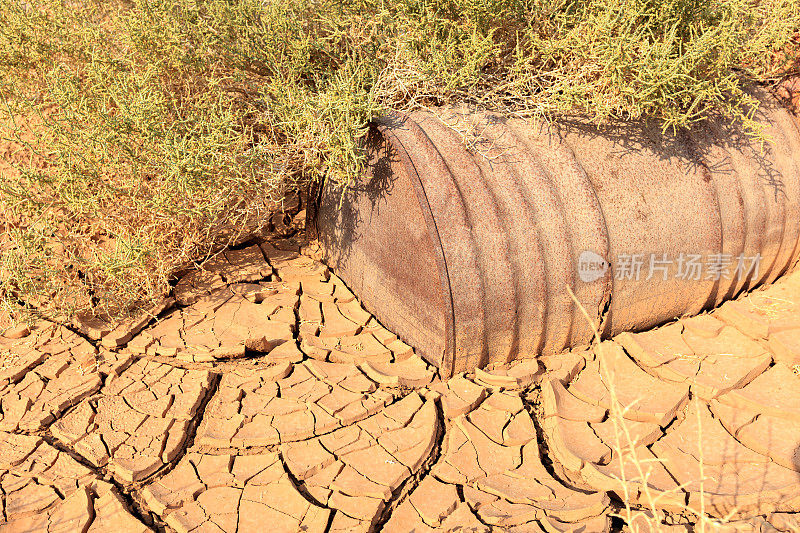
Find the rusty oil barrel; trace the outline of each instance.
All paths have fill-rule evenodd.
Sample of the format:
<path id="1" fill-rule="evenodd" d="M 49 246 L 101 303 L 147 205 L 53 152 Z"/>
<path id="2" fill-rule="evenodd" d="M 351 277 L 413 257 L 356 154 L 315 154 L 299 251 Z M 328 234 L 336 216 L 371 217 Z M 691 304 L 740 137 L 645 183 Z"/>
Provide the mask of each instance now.
<path id="1" fill-rule="evenodd" d="M 593 330 L 569 294 L 569 288 L 605 336 L 648 328 L 681 316 L 692 315 L 775 278 L 795 264 L 800 252 L 800 132 L 795 118 L 768 95 L 757 93 L 766 143 L 755 141 L 725 119 L 710 121 L 679 135 L 664 134 L 658 126 L 630 122 L 599 128 L 578 120 L 546 124 L 451 108 L 385 117 L 371 127 L 367 142 L 370 158 L 366 174 L 343 194 L 333 186 L 322 189 L 315 227 L 328 263 L 375 316 L 447 376 L 491 364 L 560 351 L 591 341 Z"/>

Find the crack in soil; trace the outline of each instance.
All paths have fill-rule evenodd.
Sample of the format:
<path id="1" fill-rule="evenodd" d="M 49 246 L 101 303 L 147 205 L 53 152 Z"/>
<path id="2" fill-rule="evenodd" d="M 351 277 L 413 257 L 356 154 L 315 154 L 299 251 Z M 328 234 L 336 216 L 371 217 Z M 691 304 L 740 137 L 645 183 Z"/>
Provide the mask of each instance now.
<path id="1" fill-rule="evenodd" d="M 371 531 L 381 531 L 391 517 L 393 512 L 417 487 L 421 483 L 423 479 L 429 475 L 432 468 L 440 459 L 447 430 L 443 409 L 440 399 L 433 400 L 436 408 L 437 416 L 435 443 L 428 457 L 416 474 L 414 474 L 408 478 L 393 492 L 392 497 L 386 504 L 379 518 L 376 522 Z"/>
<path id="2" fill-rule="evenodd" d="M 132 496 L 133 488 L 129 487 L 118 481 L 109 473 L 107 467 L 97 467 L 87 460 L 82 456 L 61 442 L 46 430 L 39 435 L 45 442 L 60 452 L 64 453 L 77 462 L 95 474 L 104 481 L 111 484 L 123 499 L 128 509 L 135 518 L 147 526 L 155 529 L 159 532 L 163 532 L 167 531 L 166 526 L 160 523 L 160 518 L 139 504 Z"/>
<path id="3" fill-rule="evenodd" d="M 549 447 L 542 427 L 539 420 L 540 416 L 540 409 L 541 385 L 536 385 L 528 392 L 534 396 L 531 398 L 526 394 L 523 398 L 523 405 L 530 416 L 534 425 L 542 465 L 551 477 L 566 487 L 577 492 L 586 493 L 586 489 L 580 487 L 560 473 L 566 474 L 567 470 L 560 464 L 552 458 L 549 452 Z"/>

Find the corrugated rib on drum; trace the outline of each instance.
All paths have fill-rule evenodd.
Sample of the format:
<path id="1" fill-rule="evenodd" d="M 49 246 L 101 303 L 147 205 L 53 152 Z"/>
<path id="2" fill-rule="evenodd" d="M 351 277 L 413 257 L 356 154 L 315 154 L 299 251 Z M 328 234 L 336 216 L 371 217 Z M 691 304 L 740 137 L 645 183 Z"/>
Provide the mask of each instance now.
<path id="1" fill-rule="evenodd" d="M 534 354 L 553 353 L 589 341 L 593 332 L 569 296 L 568 286 L 606 335 L 650 327 L 682 315 L 696 313 L 779 275 L 796 262 L 800 249 L 800 133 L 794 118 L 767 96 L 758 94 L 763 103 L 761 120 L 774 142 L 763 152 L 739 131 L 719 120 L 687 134 L 664 136 L 657 127 L 634 123 L 599 130 L 580 123 L 538 124 L 451 108 L 384 118 L 371 129 L 369 172 L 342 197 L 336 189 L 324 188 L 317 219 L 318 233 L 330 264 L 361 298 L 365 306 L 447 375 Z M 676 258 L 681 254 L 762 256 L 757 278 L 680 280 L 671 272 L 645 279 L 626 279 L 619 267 L 592 281 L 580 281 L 579 259 L 586 250 L 613 262 L 630 255 Z"/>

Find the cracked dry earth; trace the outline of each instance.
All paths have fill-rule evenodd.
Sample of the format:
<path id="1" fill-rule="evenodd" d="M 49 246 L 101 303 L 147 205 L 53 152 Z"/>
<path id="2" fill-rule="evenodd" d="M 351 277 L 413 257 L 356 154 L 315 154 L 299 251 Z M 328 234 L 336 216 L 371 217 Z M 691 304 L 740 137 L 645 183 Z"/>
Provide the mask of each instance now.
<path id="1" fill-rule="evenodd" d="M 800 531 L 800 309 L 800 272 L 701 316 L 681 320 L 647 332 L 623 335 L 591 347 L 442 380 L 411 348 L 379 324 L 324 265 L 298 253 L 288 242 L 278 242 L 226 252 L 178 281 L 170 298 L 148 313 L 114 326 L 95 321 L 71 327 L 46 323 L 7 331 L 0 341 L 0 531 L 228 532 L 271 531 L 471 531 L 554 532 L 651 531 L 655 519 L 662 531 L 700 531 L 698 513 L 707 516 L 705 531 Z"/>

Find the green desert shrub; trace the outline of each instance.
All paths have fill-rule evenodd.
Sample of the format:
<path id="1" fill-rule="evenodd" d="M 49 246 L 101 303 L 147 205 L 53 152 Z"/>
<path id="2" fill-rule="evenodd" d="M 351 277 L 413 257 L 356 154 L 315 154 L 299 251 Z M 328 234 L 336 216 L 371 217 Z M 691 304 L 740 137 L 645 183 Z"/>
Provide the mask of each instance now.
<path id="1" fill-rule="evenodd" d="M 785 53 L 800 25 L 797 0 L 520 0 L 3 0 L 0 4 L 0 99 L 2 250 L 0 291 L 8 311 L 23 308 L 66 318 L 77 310 L 98 306 L 113 314 L 159 296 L 173 272 L 260 220 L 286 196 L 324 178 L 346 185 L 360 170 L 364 156 L 359 149 L 368 120 L 387 111 L 462 102 L 507 113 L 548 116 L 577 112 L 595 121 L 647 117 L 669 128 L 686 128 L 718 111 L 729 114 L 758 136 L 758 124 L 751 120 L 754 103 L 743 90 L 748 83 L 771 81 L 794 57 Z"/>

